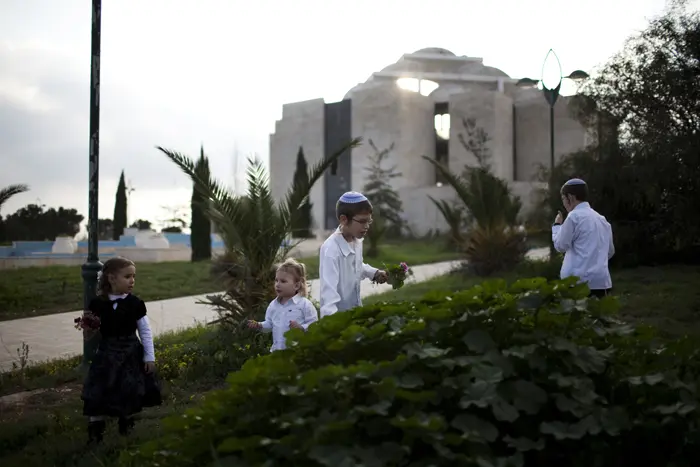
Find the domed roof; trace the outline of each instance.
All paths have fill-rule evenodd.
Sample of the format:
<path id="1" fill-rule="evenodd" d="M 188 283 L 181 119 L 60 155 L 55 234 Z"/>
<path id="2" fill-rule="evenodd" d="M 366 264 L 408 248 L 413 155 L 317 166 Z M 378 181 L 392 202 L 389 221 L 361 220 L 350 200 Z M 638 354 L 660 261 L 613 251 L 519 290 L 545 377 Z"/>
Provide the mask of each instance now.
<path id="1" fill-rule="evenodd" d="M 443 48 L 431 47 L 429 48 L 423 48 L 413 53 L 416 54 L 435 55 L 456 56 L 455 54 L 448 50 Z"/>

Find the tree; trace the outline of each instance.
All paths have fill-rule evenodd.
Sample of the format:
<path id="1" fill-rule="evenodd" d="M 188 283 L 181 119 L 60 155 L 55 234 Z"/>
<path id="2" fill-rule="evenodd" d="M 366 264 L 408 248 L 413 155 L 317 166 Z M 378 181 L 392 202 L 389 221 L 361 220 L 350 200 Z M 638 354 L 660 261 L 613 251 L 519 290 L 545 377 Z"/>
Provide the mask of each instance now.
<path id="1" fill-rule="evenodd" d="M 160 207 L 168 212 L 167 217 L 160 221 L 164 226 L 161 230 L 162 232 L 175 233 L 182 233 L 184 229 L 191 225 L 191 219 L 188 219 L 188 211 L 190 210 L 190 206 L 162 206 Z"/>
<path id="2" fill-rule="evenodd" d="M 98 240 L 113 240 L 113 228 L 114 228 L 112 219 L 98 219 Z"/>
<path id="3" fill-rule="evenodd" d="M 205 214 L 207 199 L 200 191 L 196 189 L 195 182 L 193 179 L 193 189 L 191 201 L 191 261 L 193 262 L 211 259 L 211 223 Z M 200 157 L 196 164 L 194 169 L 198 179 L 204 180 L 208 180 L 210 175 L 209 163 L 208 158 L 204 155 L 203 146 L 200 149 Z"/>
<path id="4" fill-rule="evenodd" d="M 224 282 L 226 293 L 222 295 L 209 296 L 206 303 L 215 307 L 221 316 L 220 321 L 230 324 L 241 324 L 250 319 L 262 319 L 267 306 L 274 295 L 274 267 L 283 260 L 296 245 L 284 245 L 284 240 L 289 237 L 300 213 L 299 209 L 305 201 L 314 185 L 337 158 L 360 143 L 360 139 L 355 139 L 309 169 L 307 184 L 292 184 L 284 201 L 276 204 L 270 191 L 268 175 L 261 160 L 250 159 L 248 170 L 248 187 L 246 196 L 238 195 L 212 178 L 202 179 L 197 172 L 195 162 L 185 155 L 159 147 L 160 151 L 186 174 L 194 180 L 196 189 L 200 191 L 206 200 L 206 215 L 217 225 L 225 247 L 225 253 L 215 263 L 215 271 L 219 273 Z"/>
<path id="5" fill-rule="evenodd" d="M 152 224 L 149 220 L 138 219 L 129 226 L 131 228 L 136 228 L 139 230 L 149 230 L 152 228 Z"/>
<path id="6" fill-rule="evenodd" d="M 29 191 L 29 186 L 24 184 L 17 184 L 13 185 L 10 185 L 0 190 L 0 211 L 2 207 L 12 196 Z"/>
<path id="7" fill-rule="evenodd" d="M 125 179 L 124 171 L 122 170 L 117 189 L 115 199 L 115 204 L 113 220 L 113 240 L 119 240 L 127 225 L 127 189 Z"/>
<path id="8" fill-rule="evenodd" d="M 298 217 L 296 217 L 296 222 L 293 226 L 292 235 L 295 238 L 308 238 L 312 237 L 311 229 L 312 225 L 312 203 L 308 200 L 299 208 L 300 212 Z M 302 147 L 300 145 L 297 157 L 296 168 L 293 179 L 294 185 L 303 186 L 308 185 L 308 169 Z"/>
<path id="9" fill-rule="evenodd" d="M 53 241 L 59 236 L 66 236 L 73 237 L 80 231 L 80 224 L 85 218 L 74 209 L 66 209 L 62 207 L 45 210 L 43 205 L 30 204 L 7 216 L 4 222 L 4 241 Z"/>
<path id="10" fill-rule="evenodd" d="M 403 207 L 402 202 L 391 181 L 403 175 L 396 171 L 396 166 L 384 167 L 394 146 L 394 142 L 387 148 L 379 150 L 370 138 L 368 142 L 374 153 L 369 158 L 369 163 L 365 170 L 367 174 L 366 182 L 363 188 L 363 192 L 372 203 L 378 217 L 382 217 L 382 222 L 387 235 L 396 237 L 400 236 L 404 227 L 404 222 L 402 218 Z"/>
<path id="11" fill-rule="evenodd" d="M 589 186 L 591 204 L 612 223 L 617 249 L 612 261 L 622 265 L 655 264 L 678 261 L 700 263 L 700 217 L 697 207 L 700 203 L 700 86 L 700 14 L 687 12 L 683 2 L 675 2 L 663 15 L 651 21 L 646 29 L 630 38 L 623 49 L 604 65 L 598 74 L 584 85 L 572 108 L 577 112 L 583 123 L 599 133 L 598 143 L 568 157 L 557 169 L 545 203 L 552 210 L 560 206 L 558 189 L 566 179 L 575 176 L 585 179 Z"/>

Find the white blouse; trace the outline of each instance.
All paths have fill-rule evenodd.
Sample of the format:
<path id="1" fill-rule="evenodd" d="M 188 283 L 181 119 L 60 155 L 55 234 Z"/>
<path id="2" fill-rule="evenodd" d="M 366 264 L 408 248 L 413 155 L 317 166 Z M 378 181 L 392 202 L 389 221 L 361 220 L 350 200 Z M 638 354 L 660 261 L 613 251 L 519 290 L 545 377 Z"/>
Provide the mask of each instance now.
<path id="1" fill-rule="evenodd" d="M 301 325 L 304 330 L 308 329 L 309 325 L 318 320 L 318 313 L 312 302 L 308 299 L 300 295 L 296 295 L 283 304 L 277 298 L 272 301 L 267 308 L 264 321 L 260 323 L 264 332 L 272 332 L 273 338 L 273 344 L 270 351 L 282 350 L 286 348 L 286 340 L 285 335 L 290 329 L 290 321 L 295 321 Z"/>

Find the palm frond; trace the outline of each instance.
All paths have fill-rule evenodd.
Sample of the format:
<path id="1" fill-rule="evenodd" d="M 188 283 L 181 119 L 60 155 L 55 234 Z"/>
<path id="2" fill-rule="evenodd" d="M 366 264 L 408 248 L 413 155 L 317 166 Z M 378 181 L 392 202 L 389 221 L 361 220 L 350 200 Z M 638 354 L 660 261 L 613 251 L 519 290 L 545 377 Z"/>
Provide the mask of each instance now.
<path id="1" fill-rule="evenodd" d="M 449 185 L 454 189 L 460 201 L 468 208 L 473 202 L 472 192 L 465 179 L 459 175 L 453 173 L 447 166 L 435 159 L 425 156 L 421 156 L 427 161 L 434 165 L 440 172 Z"/>
<path id="2" fill-rule="evenodd" d="M 194 186 L 207 201 L 206 206 L 206 214 L 217 226 L 227 249 L 235 249 L 240 243 L 239 231 L 237 227 L 237 221 L 243 217 L 243 204 L 240 196 L 236 194 L 213 178 L 210 173 L 205 180 L 196 169 L 196 162 L 187 156 L 158 146 L 157 149 L 165 155 L 193 180 Z"/>
<path id="3" fill-rule="evenodd" d="M 29 191 L 29 186 L 25 184 L 14 184 L 6 187 L 0 190 L 0 209 L 3 204 L 9 200 L 12 196 Z"/>
<path id="4" fill-rule="evenodd" d="M 522 204 L 518 198 L 512 195 L 511 191 L 506 182 L 492 174 L 487 167 L 467 167 L 463 175 L 457 175 L 450 171 L 448 167 L 434 159 L 424 156 L 422 157 L 431 163 L 440 171 L 447 183 L 451 185 L 460 200 L 468 210 L 469 214 L 480 227 L 490 229 L 514 224 L 521 208 Z"/>
<path id="5" fill-rule="evenodd" d="M 226 252 L 214 262 L 226 285 L 226 295 L 217 297 L 209 297 L 209 304 L 213 305 L 225 321 L 239 322 L 243 319 L 256 317 L 263 312 L 273 293 L 274 266 L 287 255 L 297 244 L 285 245 L 300 207 L 307 199 L 312 186 L 320 179 L 326 169 L 345 152 L 360 143 L 356 138 L 328 158 L 312 167 L 309 172 L 308 183 L 292 185 L 284 202 L 276 204 L 270 189 L 268 171 L 259 159 L 249 159 L 247 171 L 248 190 L 244 196 L 236 194 L 207 174 L 197 170 L 194 161 L 185 155 L 159 147 L 157 148 L 193 180 L 194 187 L 204 199 L 205 213 L 217 226 L 226 247 Z"/>

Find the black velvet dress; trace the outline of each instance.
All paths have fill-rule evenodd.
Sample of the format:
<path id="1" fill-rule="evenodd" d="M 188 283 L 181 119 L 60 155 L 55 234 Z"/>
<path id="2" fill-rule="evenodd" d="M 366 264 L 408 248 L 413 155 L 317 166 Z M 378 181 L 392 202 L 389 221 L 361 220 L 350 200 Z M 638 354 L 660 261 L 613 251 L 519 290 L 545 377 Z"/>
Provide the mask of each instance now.
<path id="1" fill-rule="evenodd" d="M 162 404 L 160 386 L 155 374 L 146 374 L 143 361 L 144 349 L 136 334 L 138 320 L 146 315 L 146 307 L 144 302 L 134 295 L 129 295 L 122 299 L 116 299 L 117 307 L 113 310 L 114 302 L 105 297 L 97 297 L 90 303 L 89 310 L 100 318 L 100 342 L 96 355 L 91 363 L 84 385 L 81 398 L 84 402 L 83 414 L 87 416 L 101 416 L 128 417 L 141 411 L 143 407 L 149 407 Z"/>

